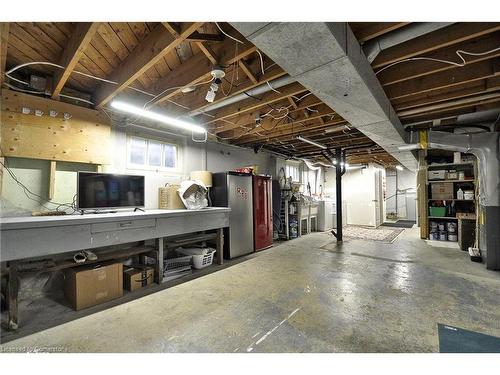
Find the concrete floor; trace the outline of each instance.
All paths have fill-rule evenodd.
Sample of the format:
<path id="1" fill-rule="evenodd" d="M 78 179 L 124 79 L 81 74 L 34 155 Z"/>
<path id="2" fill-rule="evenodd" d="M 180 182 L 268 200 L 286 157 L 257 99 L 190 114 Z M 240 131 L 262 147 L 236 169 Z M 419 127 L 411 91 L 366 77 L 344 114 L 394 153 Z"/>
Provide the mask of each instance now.
<path id="1" fill-rule="evenodd" d="M 246 261 L 212 274 L 109 309 L 2 345 L 2 351 L 46 350 L 72 352 L 438 352 L 437 322 L 500 337 L 500 273 L 486 270 L 483 265 L 470 262 L 467 253 L 454 249 L 433 247 L 418 238 L 418 229 L 406 229 L 393 244 L 349 239 L 340 247 L 334 245 L 331 235 L 316 233 L 282 244 Z"/>

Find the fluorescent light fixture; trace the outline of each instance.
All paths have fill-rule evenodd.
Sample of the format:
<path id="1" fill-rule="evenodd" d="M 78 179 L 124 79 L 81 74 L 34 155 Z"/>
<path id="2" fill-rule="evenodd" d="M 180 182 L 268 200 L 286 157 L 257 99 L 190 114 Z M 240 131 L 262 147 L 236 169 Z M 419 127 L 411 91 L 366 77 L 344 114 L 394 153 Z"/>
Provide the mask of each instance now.
<path id="1" fill-rule="evenodd" d="M 303 136 L 297 136 L 296 139 L 300 140 L 300 141 L 308 143 L 322 149 L 327 149 L 327 146 L 324 145 L 316 142 L 310 139 L 302 137 Z"/>
<path id="2" fill-rule="evenodd" d="M 397 165 L 396 168 L 397 170 L 402 171 L 405 169 L 400 165 Z"/>
<path id="3" fill-rule="evenodd" d="M 179 128 L 189 130 L 195 133 L 204 133 L 207 131 L 202 127 L 189 122 L 161 114 L 132 105 L 128 104 L 124 102 L 115 100 L 111 102 L 111 107 L 126 112 L 142 117 L 155 121 Z"/>
<path id="4" fill-rule="evenodd" d="M 402 151 L 406 151 L 417 150 L 421 149 L 421 148 L 420 144 L 416 143 L 418 144 L 408 144 L 400 146 L 398 146 L 398 150 Z"/>

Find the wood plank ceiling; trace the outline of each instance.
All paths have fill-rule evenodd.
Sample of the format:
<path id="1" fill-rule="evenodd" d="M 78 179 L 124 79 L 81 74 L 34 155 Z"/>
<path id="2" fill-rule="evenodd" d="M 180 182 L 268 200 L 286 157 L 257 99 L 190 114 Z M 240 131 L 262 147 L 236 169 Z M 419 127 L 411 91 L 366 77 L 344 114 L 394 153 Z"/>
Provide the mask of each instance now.
<path id="1" fill-rule="evenodd" d="M 29 65 L 16 71 L 12 76 L 27 82 L 31 73 L 48 78 L 45 95 L 71 102 L 68 96 L 84 98 L 99 109 L 108 110 L 109 103 L 116 95 L 155 107 L 159 110 L 182 116 L 190 115 L 207 127 L 211 139 L 256 149 L 265 149 L 285 155 L 326 162 L 321 149 L 313 145 L 297 140 L 297 135 L 305 136 L 330 148 L 345 147 L 349 163 L 377 162 L 384 165 L 396 165 L 396 160 L 359 131 L 353 128 L 334 111 L 298 83 L 294 82 L 259 95 L 249 95 L 248 91 L 288 74 L 225 23 L 146 23 L 142 22 L 116 23 L 84 23 L 36 22 L 3 24 L 0 29 L 2 40 L 2 72 L 23 63 L 44 62 L 61 65 L 64 69 L 44 64 Z M 463 67 L 426 60 L 419 60 L 393 65 L 403 59 L 422 57 L 460 62 L 455 51 L 483 52 L 500 46 L 500 23 L 457 23 L 381 52 L 371 64 L 403 124 L 418 122 L 431 123 L 437 119 L 448 121 L 461 114 L 498 107 L 500 102 L 499 51 L 487 55 L 466 55 L 467 64 Z M 398 30 L 409 23 L 350 23 L 351 28 L 361 44 Z M 211 111 L 205 98 L 213 64 L 222 65 L 226 74 L 215 98 L 214 104 L 239 95 L 246 95 L 245 99 Z M 9 87 L 27 88 L 2 74 L 2 82 Z M 219 28 L 242 42 L 237 42 L 223 34 Z M 194 88 L 189 92 L 180 89 L 187 86 Z M 255 118 L 260 118 L 262 123 L 256 124 Z"/>

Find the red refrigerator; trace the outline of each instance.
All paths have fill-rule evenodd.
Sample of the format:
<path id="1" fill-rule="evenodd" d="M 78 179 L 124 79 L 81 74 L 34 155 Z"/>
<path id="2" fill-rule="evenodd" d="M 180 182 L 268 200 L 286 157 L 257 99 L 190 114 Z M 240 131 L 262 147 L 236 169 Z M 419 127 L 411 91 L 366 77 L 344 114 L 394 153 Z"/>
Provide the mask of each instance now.
<path id="1" fill-rule="evenodd" d="M 254 228 L 254 248 L 256 252 L 273 246 L 273 223 L 272 200 L 272 181 L 270 176 L 254 175 L 253 180 Z"/>

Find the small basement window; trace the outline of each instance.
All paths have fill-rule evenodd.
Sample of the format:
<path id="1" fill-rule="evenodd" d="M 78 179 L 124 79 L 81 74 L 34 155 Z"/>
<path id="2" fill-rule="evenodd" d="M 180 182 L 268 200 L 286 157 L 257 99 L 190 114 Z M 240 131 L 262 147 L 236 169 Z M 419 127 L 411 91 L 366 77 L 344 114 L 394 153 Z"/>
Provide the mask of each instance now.
<path id="1" fill-rule="evenodd" d="M 295 182 L 300 182 L 299 164 L 292 163 L 290 162 L 286 162 L 286 171 L 285 169 L 287 179 L 290 177 L 292 177 L 292 181 Z"/>
<path id="2" fill-rule="evenodd" d="M 155 140 L 132 136 L 128 139 L 127 160 L 128 167 L 138 169 L 178 170 L 178 145 L 171 143 L 162 142 Z"/>

